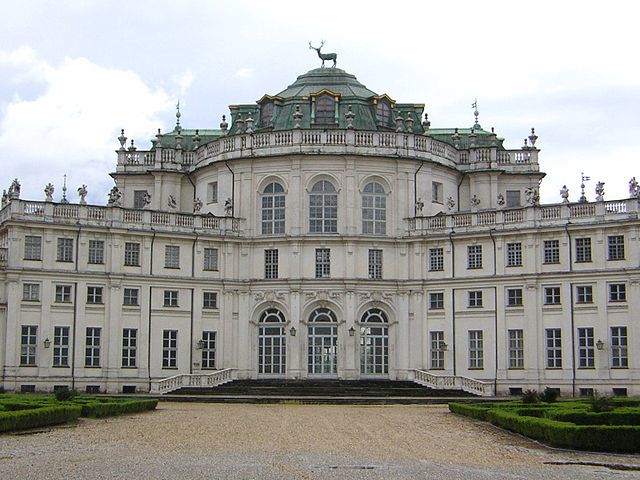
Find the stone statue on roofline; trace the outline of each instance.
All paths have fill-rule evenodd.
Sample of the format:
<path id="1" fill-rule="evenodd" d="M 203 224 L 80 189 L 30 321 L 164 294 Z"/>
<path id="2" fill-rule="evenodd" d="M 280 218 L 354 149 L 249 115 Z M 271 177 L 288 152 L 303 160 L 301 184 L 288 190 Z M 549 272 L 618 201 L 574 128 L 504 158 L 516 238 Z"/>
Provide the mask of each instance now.
<path id="1" fill-rule="evenodd" d="M 117 207 L 121 206 L 121 201 L 122 195 L 117 186 L 114 186 L 111 190 L 108 195 L 108 203 L 107 205 L 111 207 Z"/>
<path id="2" fill-rule="evenodd" d="M 598 181 L 595 188 L 596 197 L 596 201 L 604 201 L 604 188 L 605 182 Z"/>
<path id="3" fill-rule="evenodd" d="M 527 187 L 525 190 L 525 197 L 527 205 L 532 206 L 534 206 L 538 204 L 539 200 L 539 195 L 538 190 L 532 187 Z"/>
<path id="4" fill-rule="evenodd" d="M 9 188 L 8 193 L 9 199 L 19 199 L 21 186 L 17 178 L 15 178 L 12 182 Z"/>
<path id="5" fill-rule="evenodd" d="M 629 194 L 631 198 L 638 198 L 640 195 L 640 190 L 638 182 L 637 183 L 636 178 L 635 176 L 630 179 L 629 184 Z"/>
<path id="6" fill-rule="evenodd" d="M 84 183 L 82 186 L 77 189 L 78 194 L 80 197 L 79 205 L 85 205 L 87 204 L 86 199 L 86 197 L 88 193 L 87 187 Z"/>
<path id="7" fill-rule="evenodd" d="M 6 190 L 3 190 L 2 198 L 1 203 L 2 208 L 4 208 L 8 203 L 8 194 Z"/>
<path id="8" fill-rule="evenodd" d="M 560 194 L 562 199 L 562 203 L 569 203 L 569 190 L 566 185 L 563 185 L 563 186 L 560 191 Z"/>
<path id="9" fill-rule="evenodd" d="M 48 202 L 53 202 L 54 187 L 52 183 L 48 183 L 45 187 L 44 189 L 45 197 L 45 201 Z"/>

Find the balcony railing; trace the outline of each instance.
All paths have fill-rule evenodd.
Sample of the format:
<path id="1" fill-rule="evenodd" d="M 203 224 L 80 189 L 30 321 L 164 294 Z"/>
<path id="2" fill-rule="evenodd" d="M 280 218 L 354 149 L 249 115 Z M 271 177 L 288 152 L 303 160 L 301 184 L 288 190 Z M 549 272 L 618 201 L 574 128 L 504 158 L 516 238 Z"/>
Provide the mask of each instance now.
<path id="1" fill-rule="evenodd" d="M 160 380 L 152 382 L 150 393 L 165 394 L 179 389 L 185 387 L 208 388 L 218 386 L 233 380 L 232 369 L 229 368 L 205 374 L 180 374 Z"/>
<path id="2" fill-rule="evenodd" d="M 422 235 L 432 233 L 442 233 L 448 230 L 462 231 L 495 227 L 506 227 L 517 226 L 518 228 L 543 226 L 562 225 L 569 221 L 578 224 L 582 221 L 592 222 L 597 221 L 621 220 L 631 218 L 638 218 L 638 199 L 631 199 L 572 204 L 557 204 L 528 207 L 524 208 L 444 214 L 430 217 L 417 217 L 407 219 L 409 235 Z"/>
<path id="3" fill-rule="evenodd" d="M 490 396 L 494 395 L 494 386 L 492 382 L 482 381 L 463 376 L 434 374 L 430 372 L 417 369 L 413 371 L 415 382 L 433 389 L 460 390 L 470 393 L 482 396 Z"/>
<path id="4" fill-rule="evenodd" d="M 190 231 L 199 230 L 210 234 L 227 235 L 240 235 L 240 219 L 231 217 L 219 217 L 211 215 L 199 215 L 183 213 L 164 212 L 89 205 L 69 204 L 57 204 L 48 202 L 13 200 L 0 212 L 0 223 L 10 220 L 55 222 L 60 223 L 67 223 L 84 226 L 110 226 L 131 229 L 151 229 L 166 231 Z"/>

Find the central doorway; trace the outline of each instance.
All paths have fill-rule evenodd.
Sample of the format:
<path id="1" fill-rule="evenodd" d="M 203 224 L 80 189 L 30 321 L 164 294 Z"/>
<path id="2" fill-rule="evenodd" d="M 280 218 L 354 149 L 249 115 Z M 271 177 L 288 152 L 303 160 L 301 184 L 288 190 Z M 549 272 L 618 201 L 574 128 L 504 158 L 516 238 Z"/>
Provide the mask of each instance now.
<path id="1" fill-rule="evenodd" d="M 330 309 L 324 308 L 318 308 L 312 312 L 309 318 L 308 329 L 308 374 L 316 376 L 337 376 L 337 332 L 338 328 L 336 316 Z"/>

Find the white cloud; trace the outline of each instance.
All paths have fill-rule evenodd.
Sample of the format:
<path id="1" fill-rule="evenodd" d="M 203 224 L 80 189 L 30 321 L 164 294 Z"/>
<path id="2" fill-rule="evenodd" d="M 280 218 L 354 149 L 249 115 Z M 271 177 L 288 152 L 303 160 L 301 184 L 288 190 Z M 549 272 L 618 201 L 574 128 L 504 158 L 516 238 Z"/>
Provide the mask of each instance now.
<path id="1" fill-rule="evenodd" d="M 25 198 L 39 199 L 43 196 L 42 187 L 51 180 L 57 187 L 57 194 L 61 193 L 61 180 L 64 173 L 68 175 L 69 192 L 73 192 L 74 199 L 77 185 L 88 184 L 90 202 L 103 204 L 106 192 L 112 182 L 105 172 L 115 171 L 116 157 L 113 152 L 119 145 L 116 139 L 120 126 L 125 128 L 128 137 L 144 141 L 161 125 L 159 114 L 173 110 L 175 98 L 164 90 L 147 85 L 135 72 L 104 67 L 83 58 L 66 58 L 58 65 L 51 65 L 43 61 L 27 46 L 11 52 L 0 52 L 0 65 L 6 66 L 12 79 L 28 79 L 44 82 L 43 90 L 32 99 L 22 99 L 18 91 L 6 105 L 0 123 L 0 150 L 4 158 L 5 178 L 20 177 Z M 186 71 L 176 82 L 181 92 L 188 88 L 194 75 Z"/>
<path id="2" fill-rule="evenodd" d="M 235 74 L 236 77 L 242 78 L 246 78 L 251 77 L 253 73 L 253 69 L 247 67 L 243 67 L 238 70 Z"/>
<path id="3" fill-rule="evenodd" d="M 178 86 L 179 90 L 179 95 L 184 95 L 192 84 L 194 79 L 194 73 L 190 68 L 182 73 L 173 77 L 174 83 Z"/>

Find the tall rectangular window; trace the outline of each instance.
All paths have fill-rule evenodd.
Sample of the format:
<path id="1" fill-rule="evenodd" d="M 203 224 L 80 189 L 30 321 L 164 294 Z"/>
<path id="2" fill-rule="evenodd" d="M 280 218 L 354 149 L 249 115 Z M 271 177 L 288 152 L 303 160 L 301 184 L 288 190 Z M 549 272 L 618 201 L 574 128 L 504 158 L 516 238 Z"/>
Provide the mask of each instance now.
<path id="1" fill-rule="evenodd" d="M 484 369 L 483 360 L 483 330 L 471 330 L 468 332 L 469 338 L 469 369 Z"/>
<path id="2" fill-rule="evenodd" d="M 562 352 L 561 329 L 556 328 L 545 329 L 546 341 L 546 348 L 547 368 L 562 368 Z"/>
<path id="3" fill-rule="evenodd" d="M 506 248 L 507 246 L 507 267 L 511 267 L 522 266 L 522 245 L 519 241 L 515 243 L 507 243 Z"/>
<path id="4" fill-rule="evenodd" d="M 370 249 L 368 252 L 368 261 L 369 259 L 368 268 L 368 275 L 370 279 L 382 279 L 382 261 L 383 251 L 379 249 Z"/>
<path id="5" fill-rule="evenodd" d="M 512 329 L 508 330 L 509 352 L 509 369 L 520 369 L 524 368 L 524 348 L 523 329 Z"/>
<path id="6" fill-rule="evenodd" d="M 217 305 L 217 292 L 214 292 L 206 291 L 204 292 L 203 293 L 203 308 L 206 309 L 214 309 L 218 308 Z"/>
<path id="7" fill-rule="evenodd" d="M 37 334 L 37 326 L 21 326 L 21 340 L 20 363 L 21 366 L 36 366 Z"/>
<path id="8" fill-rule="evenodd" d="M 95 286 L 87 286 L 87 304 L 104 304 L 103 295 L 103 287 Z"/>
<path id="9" fill-rule="evenodd" d="M 579 368 L 594 368 L 594 357 L 595 353 L 594 346 L 594 329 L 591 327 L 586 327 L 582 328 L 578 328 L 578 357 L 579 361 L 578 364 Z"/>
<path id="10" fill-rule="evenodd" d="M 203 270 L 208 271 L 218 271 L 218 248 L 204 248 L 203 257 Z"/>
<path id="11" fill-rule="evenodd" d="M 58 262 L 73 262 L 73 239 L 69 238 L 57 238 L 57 256 L 56 258 Z"/>
<path id="12" fill-rule="evenodd" d="M 201 365 L 203 369 L 216 369 L 216 331 L 202 331 L 202 360 Z"/>
<path id="13" fill-rule="evenodd" d="M 330 278 L 330 249 L 326 248 L 320 248 L 315 250 L 315 278 Z"/>
<path id="14" fill-rule="evenodd" d="M 443 185 L 442 183 L 433 181 L 432 184 L 432 202 L 441 204 L 444 203 L 444 198 Z"/>
<path id="15" fill-rule="evenodd" d="M 104 264 L 104 241 L 100 240 L 89 240 L 88 255 L 88 264 Z"/>
<path id="16" fill-rule="evenodd" d="M 560 305 L 561 303 L 560 291 L 560 287 L 544 287 L 544 305 Z"/>
<path id="17" fill-rule="evenodd" d="M 613 235 L 608 237 L 608 260 L 624 260 L 625 256 L 624 237 L 623 235 Z"/>
<path id="18" fill-rule="evenodd" d="M 268 249 L 264 251 L 265 257 L 265 279 L 278 279 L 278 249 Z"/>
<path id="19" fill-rule="evenodd" d="M 583 286 L 576 286 L 576 304 L 593 304 L 593 287 L 590 285 L 585 285 Z"/>
<path id="20" fill-rule="evenodd" d="M 431 360 L 431 369 L 444 369 L 445 365 L 444 360 L 446 345 L 444 341 L 444 331 L 431 331 L 430 334 Z"/>
<path id="21" fill-rule="evenodd" d="M 173 245 L 165 245 L 165 268 L 178 269 L 180 265 L 179 252 L 180 254 L 180 247 Z"/>
<path id="22" fill-rule="evenodd" d="M 137 329 L 131 328 L 123 328 L 122 347 L 122 367 L 127 368 L 131 368 L 136 367 L 137 349 Z"/>
<path id="23" fill-rule="evenodd" d="M 521 205 L 521 198 L 520 191 L 518 190 L 507 190 L 506 193 L 506 206 L 507 208 L 511 208 L 520 207 Z"/>
<path id="24" fill-rule="evenodd" d="M 178 302 L 179 294 L 178 290 L 164 290 L 163 297 L 163 307 L 177 307 L 179 306 Z"/>
<path id="25" fill-rule="evenodd" d="M 429 248 L 429 271 L 444 271 L 444 252 L 443 248 Z"/>
<path id="26" fill-rule="evenodd" d="M 468 261 L 468 269 L 478 269 L 482 268 L 482 245 L 471 245 L 467 247 L 468 253 L 467 257 Z"/>
<path id="27" fill-rule="evenodd" d="M 42 238 L 39 236 L 30 236 L 25 236 L 25 241 L 24 260 L 42 260 Z"/>
<path id="28" fill-rule="evenodd" d="M 439 310 L 444 309 L 444 292 L 429 292 L 429 310 Z"/>
<path id="29" fill-rule="evenodd" d="M 150 198 L 147 190 L 134 190 L 133 207 L 135 209 L 143 209 L 147 204 Z"/>
<path id="30" fill-rule="evenodd" d="M 101 327 L 87 327 L 86 330 L 85 355 L 85 367 L 100 367 Z"/>
<path id="31" fill-rule="evenodd" d="M 40 301 L 40 284 L 34 283 L 23 283 L 23 293 L 22 300 L 25 301 L 36 302 Z"/>
<path id="32" fill-rule="evenodd" d="M 163 330 L 163 339 L 162 362 L 162 368 L 177 368 L 177 342 L 178 330 Z"/>
<path id="33" fill-rule="evenodd" d="M 207 203 L 218 203 L 218 183 L 219 182 L 215 181 L 213 182 L 209 182 L 207 185 Z"/>
<path id="34" fill-rule="evenodd" d="M 507 291 L 507 307 L 521 307 L 523 304 L 523 294 L 521 288 L 508 288 Z"/>
<path id="35" fill-rule="evenodd" d="M 140 266 L 140 243 L 132 242 L 126 242 L 124 252 L 124 266 Z"/>
<path id="36" fill-rule="evenodd" d="M 559 240 L 545 240 L 543 243 L 543 264 L 556 264 L 560 262 L 560 255 Z"/>
<path id="37" fill-rule="evenodd" d="M 469 291 L 468 294 L 468 306 L 471 308 L 479 308 L 483 306 L 483 292 L 480 290 L 475 290 L 473 291 Z"/>
<path id="38" fill-rule="evenodd" d="M 576 256 L 576 262 L 592 262 L 591 249 L 591 238 L 575 238 Z"/>
<path id="39" fill-rule="evenodd" d="M 72 285 L 55 285 L 55 303 L 70 303 L 72 300 Z"/>
<path id="40" fill-rule="evenodd" d="M 123 291 L 123 305 L 130 306 L 139 306 L 139 288 L 134 288 L 126 287 Z"/>
<path id="41" fill-rule="evenodd" d="M 613 283 L 608 285 L 609 289 L 609 302 L 626 302 L 626 284 L 622 283 Z"/>
<path id="42" fill-rule="evenodd" d="M 616 327 L 611 327 L 611 344 L 612 368 L 628 368 L 628 349 L 627 326 L 618 326 Z"/>
<path id="43" fill-rule="evenodd" d="M 70 327 L 66 326 L 54 326 L 53 351 L 53 361 L 52 365 L 55 367 L 69 367 L 69 337 Z"/>

